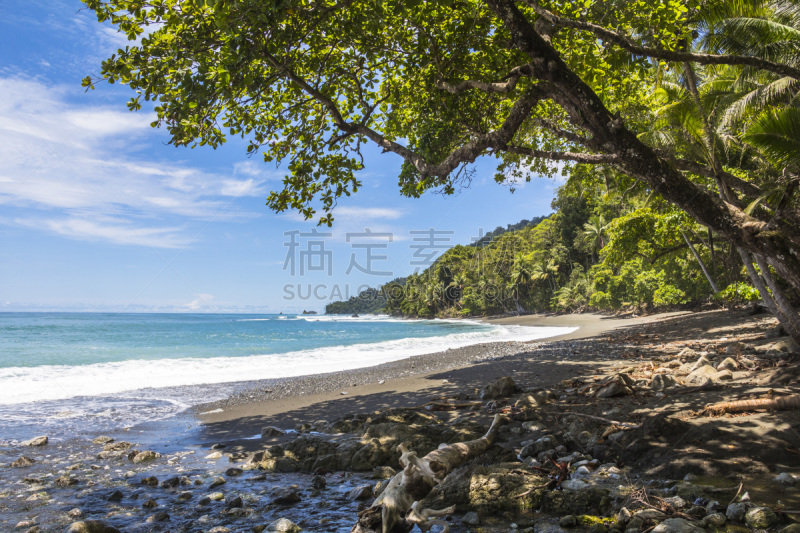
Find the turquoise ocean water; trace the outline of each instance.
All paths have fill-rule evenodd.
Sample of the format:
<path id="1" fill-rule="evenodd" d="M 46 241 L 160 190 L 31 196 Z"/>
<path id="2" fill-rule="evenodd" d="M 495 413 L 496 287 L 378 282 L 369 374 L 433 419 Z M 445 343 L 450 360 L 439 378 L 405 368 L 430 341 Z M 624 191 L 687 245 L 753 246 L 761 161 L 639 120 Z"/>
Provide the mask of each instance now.
<path id="1" fill-rule="evenodd" d="M 168 417 L 193 405 L 222 398 L 236 390 L 242 381 L 269 379 L 353 369 L 427 353 L 479 343 L 510 340 L 532 340 L 560 334 L 568 328 L 540 328 L 488 325 L 468 320 L 400 320 L 385 316 L 349 317 L 318 315 L 148 314 L 83 313 L 0 313 L 0 442 L 47 432 L 57 437 L 78 427 L 95 431 L 108 427 L 121 427 Z"/>

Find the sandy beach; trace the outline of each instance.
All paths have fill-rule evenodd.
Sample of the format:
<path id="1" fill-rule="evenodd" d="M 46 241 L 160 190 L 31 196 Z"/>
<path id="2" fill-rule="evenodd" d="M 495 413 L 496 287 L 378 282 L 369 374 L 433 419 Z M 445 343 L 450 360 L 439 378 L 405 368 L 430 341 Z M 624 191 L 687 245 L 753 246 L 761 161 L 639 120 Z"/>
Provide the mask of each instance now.
<path id="1" fill-rule="evenodd" d="M 482 319 L 488 324 L 579 328 L 569 333 L 529 343 L 513 342 L 486 343 L 435 353 L 417 356 L 377 366 L 329 374 L 305 376 L 264 383 L 255 383 L 243 392 L 223 401 L 202 405 L 195 409 L 202 426 L 202 444 L 207 445 L 224 442 L 233 450 L 252 451 L 263 444 L 250 437 L 260 433 L 262 427 L 269 426 L 291 429 L 303 423 L 336 418 L 346 413 L 366 412 L 395 407 L 411 407 L 460 390 L 477 391 L 493 379 L 507 375 L 519 378 L 526 387 L 545 386 L 608 363 L 606 358 L 585 357 L 583 346 L 592 339 L 618 329 L 630 328 L 687 314 L 682 311 L 629 318 L 593 313 L 565 315 L 548 315 L 538 314 Z"/>

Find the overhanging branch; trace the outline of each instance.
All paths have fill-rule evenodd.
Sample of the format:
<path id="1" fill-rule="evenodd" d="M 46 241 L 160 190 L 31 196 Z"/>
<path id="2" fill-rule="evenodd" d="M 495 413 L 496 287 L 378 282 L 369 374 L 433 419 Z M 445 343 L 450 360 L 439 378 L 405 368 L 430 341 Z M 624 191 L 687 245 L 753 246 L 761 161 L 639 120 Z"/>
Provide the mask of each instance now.
<path id="1" fill-rule="evenodd" d="M 640 45 L 628 37 L 593 23 L 571 19 L 557 15 L 542 7 L 534 0 L 521 0 L 527 5 L 533 8 L 536 13 L 557 27 L 571 28 L 590 32 L 606 42 L 612 43 L 633 54 L 661 60 L 677 62 L 691 62 L 706 65 L 725 65 L 748 66 L 782 75 L 800 79 L 800 70 L 791 66 L 751 56 L 706 54 L 667 50 Z"/>

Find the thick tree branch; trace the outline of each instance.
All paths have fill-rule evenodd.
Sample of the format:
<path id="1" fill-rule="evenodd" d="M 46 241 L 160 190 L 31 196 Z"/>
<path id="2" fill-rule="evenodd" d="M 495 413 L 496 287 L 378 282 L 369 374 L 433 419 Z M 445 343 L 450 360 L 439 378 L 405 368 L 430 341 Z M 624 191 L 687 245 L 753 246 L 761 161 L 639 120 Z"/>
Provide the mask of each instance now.
<path id="1" fill-rule="evenodd" d="M 530 76 L 532 72 L 531 65 L 526 64 L 515 67 L 508 75 L 503 78 L 507 81 L 501 82 L 486 82 L 478 80 L 470 80 L 464 81 L 454 84 L 441 80 L 436 81 L 436 87 L 440 89 L 454 94 L 458 94 L 473 89 L 475 89 L 489 93 L 507 93 L 513 90 L 520 78 Z"/>
<path id="2" fill-rule="evenodd" d="M 692 62 L 705 65 L 731 65 L 748 66 L 790 77 L 800 80 L 800 70 L 791 66 L 751 56 L 735 55 L 720 55 L 673 51 L 643 46 L 623 35 L 593 23 L 574 20 L 559 16 L 542 7 L 534 0 L 522 0 L 526 4 L 533 8 L 535 12 L 555 26 L 584 30 L 592 33 L 604 41 L 612 43 L 636 55 L 668 61 L 681 62 Z"/>
<path id="3" fill-rule="evenodd" d="M 570 161 L 588 164 L 593 164 L 614 163 L 618 158 L 613 154 L 595 154 L 538 150 L 526 147 L 512 145 L 508 145 L 505 151 L 516 154 L 534 158 L 541 158 L 556 161 Z"/>
<path id="4" fill-rule="evenodd" d="M 552 100 L 567 113 L 573 125 L 588 130 L 602 152 L 618 155 L 616 165 L 630 176 L 645 183 L 664 198 L 683 209 L 701 223 L 724 235 L 734 243 L 754 252 L 773 257 L 780 257 L 786 266 L 787 279 L 796 287 L 800 287 L 800 231 L 783 223 L 779 231 L 770 230 L 766 223 L 749 216 L 736 206 L 722 200 L 703 187 L 695 184 L 641 141 L 617 118 L 613 116 L 596 93 L 566 64 L 560 55 L 535 29 L 532 23 L 517 8 L 515 0 L 485 0 L 509 32 L 512 44 L 530 58 L 534 70 L 533 77 L 547 81 L 554 89 L 549 91 Z"/>
<path id="5" fill-rule="evenodd" d="M 703 165 L 688 160 L 668 157 L 662 154 L 662 157 L 667 157 L 677 170 L 687 171 L 702 176 L 714 179 L 718 177 L 729 187 L 751 197 L 757 197 L 762 195 L 761 189 L 756 185 L 746 181 L 730 173 L 723 171 L 716 175 L 714 170 Z"/>

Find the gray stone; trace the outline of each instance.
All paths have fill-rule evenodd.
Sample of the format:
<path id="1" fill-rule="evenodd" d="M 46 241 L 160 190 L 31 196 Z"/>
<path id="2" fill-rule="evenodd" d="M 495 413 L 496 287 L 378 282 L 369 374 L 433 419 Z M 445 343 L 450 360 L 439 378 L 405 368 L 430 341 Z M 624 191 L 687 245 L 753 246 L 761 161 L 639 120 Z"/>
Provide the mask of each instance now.
<path id="1" fill-rule="evenodd" d="M 117 502 L 121 501 L 124 497 L 124 495 L 120 490 L 116 490 L 107 496 L 107 501 L 113 502 Z"/>
<path id="2" fill-rule="evenodd" d="M 267 426 L 262 429 L 262 437 L 274 437 L 284 435 L 285 431 L 273 426 Z"/>
<path id="3" fill-rule="evenodd" d="M 327 485 L 327 481 L 325 477 L 320 475 L 317 475 L 312 478 L 312 482 L 311 484 L 313 489 L 320 490 L 325 489 Z"/>
<path id="4" fill-rule="evenodd" d="M 693 524 L 688 520 L 680 518 L 671 518 L 665 520 L 656 526 L 652 531 L 654 533 L 705 533 L 704 529 Z"/>
<path id="5" fill-rule="evenodd" d="M 800 533 L 800 523 L 794 523 L 783 528 L 778 532 L 780 533 Z"/>
<path id="6" fill-rule="evenodd" d="M 124 441 L 114 442 L 113 441 L 104 445 L 103 450 L 111 452 L 120 451 L 126 451 L 132 447 L 132 443 Z"/>
<path id="7" fill-rule="evenodd" d="M 675 378 L 670 375 L 666 374 L 656 374 L 653 378 L 650 385 L 652 390 L 657 391 L 661 391 L 673 386 L 677 384 Z"/>
<path id="8" fill-rule="evenodd" d="M 717 372 L 711 376 L 712 381 L 724 381 L 733 379 L 733 373 L 729 370 L 722 370 Z"/>
<path id="9" fill-rule="evenodd" d="M 777 523 L 780 519 L 772 510 L 766 507 L 753 507 L 746 512 L 745 519 L 745 524 L 750 527 L 756 529 L 766 529 Z"/>
<path id="10" fill-rule="evenodd" d="M 160 453 L 149 450 L 147 450 L 136 453 L 131 461 L 135 464 L 138 464 L 144 462 L 156 459 L 161 457 Z"/>
<path id="11" fill-rule="evenodd" d="M 739 368 L 739 364 L 732 357 L 726 358 L 720 363 L 716 367 L 718 371 L 727 370 L 736 370 Z"/>
<path id="12" fill-rule="evenodd" d="M 728 506 L 725 513 L 728 521 L 735 522 L 743 522 L 746 514 L 747 510 L 751 505 L 747 502 L 736 502 L 738 503 L 733 503 Z"/>
<path id="13" fill-rule="evenodd" d="M 578 524 L 578 518 L 574 515 L 566 515 L 559 520 L 559 526 L 563 528 L 575 528 Z"/>
<path id="14" fill-rule="evenodd" d="M 477 526 L 481 523 L 479 515 L 473 511 L 468 512 L 462 517 L 461 522 L 468 525 Z"/>
<path id="15" fill-rule="evenodd" d="M 285 518 L 281 518 L 267 525 L 266 531 L 276 532 L 293 533 L 297 533 L 303 530 L 298 526 L 289 520 Z"/>
<path id="16" fill-rule="evenodd" d="M 645 521 L 660 521 L 664 520 L 666 516 L 663 512 L 653 509 L 646 509 L 635 512 L 633 516 L 640 518 Z"/>
<path id="17" fill-rule="evenodd" d="M 209 486 L 210 489 L 225 484 L 227 481 L 224 479 L 226 478 L 218 477 L 213 480 Z"/>
<path id="18" fill-rule="evenodd" d="M 225 474 L 230 477 L 239 476 L 243 474 L 243 470 L 240 468 L 233 467 L 226 470 Z"/>
<path id="19" fill-rule="evenodd" d="M 26 456 L 22 456 L 8 465 L 13 468 L 20 468 L 27 467 L 31 466 L 37 462 L 34 459 Z"/>
<path id="20" fill-rule="evenodd" d="M 173 477 L 167 479 L 161 482 L 160 486 L 162 487 L 160 488 L 172 488 L 176 487 L 180 484 L 180 480 L 177 476 L 173 476 Z"/>
<path id="21" fill-rule="evenodd" d="M 623 507 L 619 511 L 616 516 L 616 522 L 622 526 L 626 525 L 630 521 L 632 517 L 632 513 L 627 508 Z"/>
<path id="22" fill-rule="evenodd" d="M 153 508 L 158 507 L 158 504 L 154 499 L 150 498 L 142 504 L 142 508 L 149 509 Z"/>
<path id="23" fill-rule="evenodd" d="M 378 466 L 373 469 L 372 475 L 372 479 L 388 479 L 394 477 L 396 471 L 392 467 L 388 466 Z"/>
<path id="24" fill-rule="evenodd" d="M 710 366 L 711 364 L 710 360 L 706 357 L 704 356 L 700 356 L 698 360 L 690 367 L 690 372 L 693 372 L 698 369 L 704 366 Z"/>
<path id="25" fill-rule="evenodd" d="M 44 446 L 48 444 L 48 436 L 39 436 L 19 443 L 24 446 L 34 446 L 38 447 L 40 446 Z"/>
<path id="26" fill-rule="evenodd" d="M 154 476 L 150 476 L 146 477 L 141 480 L 141 484 L 156 487 L 154 486 L 158 486 L 159 482 L 157 478 Z"/>
<path id="27" fill-rule="evenodd" d="M 160 522 L 164 521 L 169 520 L 170 516 L 167 512 L 162 510 L 157 512 L 146 519 L 146 522 L 151 523 L 156 522 Z"/>
<path id="28" fill-rule="evenodd" d="M 496 380 L 484 388 L 480 396 L 481 400 L 487 400 L 503 398 L 512 395 L 517 389 L 516 385 L 512 378 L 508 376 L 506 376 Z"/>
<path id="29" fill-rule="evenodd" d="M 531 444 L 525 447 L 521 450 L 520 455 L 522 458 L 535 456 L 544 451 L 552 449 L 559 445 L 558 439 L 552 435 L 545 435 Z"/>
<path id="30" fill-rule="evenodd" d="M 348 494 L 348 499 L 355 501 L 367 500 L 373 496 L 373 490 L 371 485 L 361 485 L 351 490 Z"/>
<path id="31" fill-rule="evenodd" d="M 242 508 L 244 505 L 242 498 L 239 496 L 234 496 L 228 498 L 226 502 L 226 509 Z"/>
<path id="32" fill-rule="evenodd" d="M 775 477 L 773 481 L 787 485 L 794 485 L 800 481 L 800 477 L 786 472 L 784 472 Z"/>
<path id="33" fill-rule="evenodd" d="M 702 522 L 704 526 L 713 526 L 717 528 L 720 528 L 725 526 L 727 522 L 726 516 L 722 513 L 716 512 L 718 513 L 712 513 L 703 518 Z"/>
<path id="34" fill-rule="evenodd" d="M 102 521 L 96 520 L 88 520 L 84 521 L 81 521 L 71 524 L 68 530 L 68 533 L 121 533 L 118 529 L 108 525 Z"/>
<path id="35" fill-rule="evenodd" d="M 78 480 L 75 478 L 67 475 L 63 475 L 54 479 L 53 484 L 60 488 L 64 488 L 72 486 L 78 484 Z"/>
<path id="36" fill-rule="evenodd" d="M 297 492 L 291 489 L 285 489 L 280 491 L 272 501 L 273 504 L 288 505 L 299 503 L 301 500 L 301 498 Z"/>
<path id="37" fill-rule="evenodd" d="M 114 442 L 114 438 L 107 436 L 98 436 L 92 441 L 94 444 L 103 445 L 108 444 Z"/>
<path id="38" fill-rule="evenodd" d="M 224 498 L 224 493 L 220 492 L 215 492 L 208 494 L 208 498 L 212 501 L 222 501 Z"/>
<path id="39" fill-rule="evenodd" d="M 628 386 L 618 382 L 614 382 L 609 385 L 600 389 L 596 394 L 596 397 L 601 398 L 610 398 L 631 395 L 634 391 Z"/>
<path id="40" fill-rule="evenodd" d="M 192 499 L 193 495 L 191 492 L 185 491 L 180 493 L 177 497 L 177 501 L 180 502 L 184 502 L 188 501 Z"/>
<path id="41" fill-rule="evenodd" d="M 690 384 L 698 384 L 702 383 L 708 379 L 713 379 L 713 375 L 717 374 L 717 370 L 709 364 L 705 364 L 700 366 L 691 372 L 686 378 L 686 382 Z"/>

